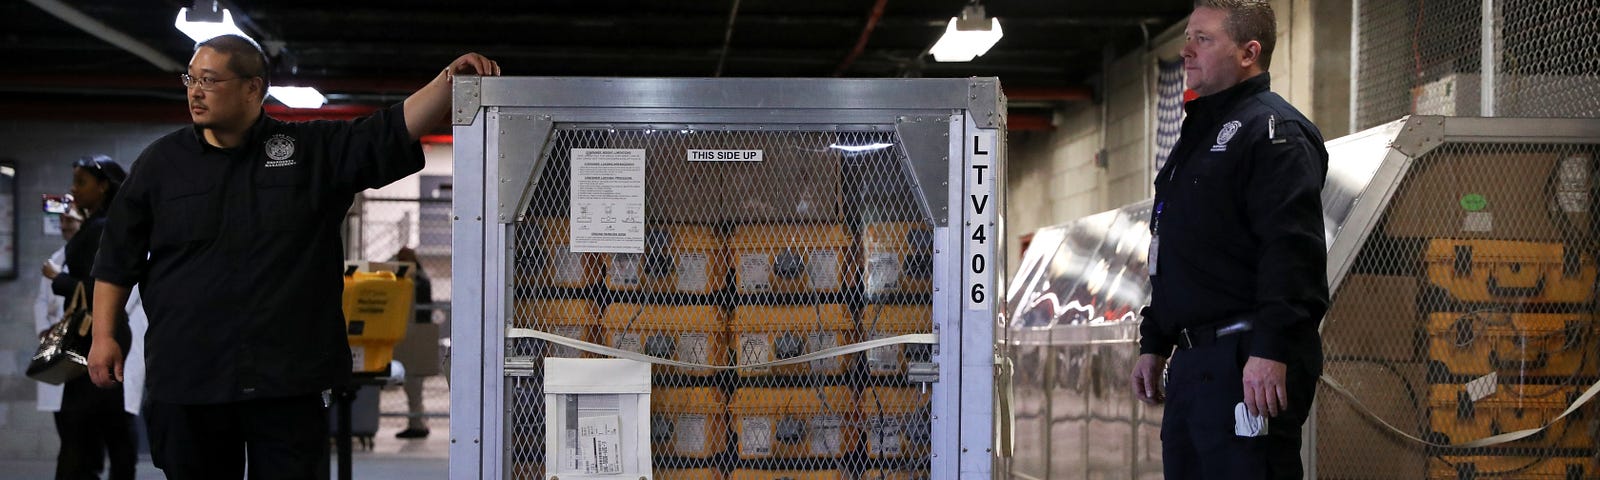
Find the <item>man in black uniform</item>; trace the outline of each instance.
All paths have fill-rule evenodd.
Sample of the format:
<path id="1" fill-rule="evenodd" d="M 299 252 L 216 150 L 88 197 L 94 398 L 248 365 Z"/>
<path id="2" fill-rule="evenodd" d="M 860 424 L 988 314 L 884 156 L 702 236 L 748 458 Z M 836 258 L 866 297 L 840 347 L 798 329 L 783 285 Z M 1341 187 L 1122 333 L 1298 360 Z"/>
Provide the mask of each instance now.
<path id="1" fill-rule="evenodd" d="M 1188 114 L 1169 161 L 1157 175 L 1149 265 L 1154 296 L 1141 325 L 1140 357 L 1131 378 L 1134 394 L 1151 405 L 1166 401 L 1162 433 L 1166 479 L 1299 479 L 1302 475 L 1299 453 L 1301 428 L 1308 415 L 1323 361 L 1317 326 L 1327 307 L 1326 258 L 1320 196 L 1328 161 L 1320 132 L 1308 119 L 1269 89 L 1268 68 L 1276 34 L 1274 12 L 1263 2 L 1232 0 L 1199 1 L 1188 22 L 1183 53 L 1187 85 L 1201 96 L 1185 105 Z M 1162 371 L 1172 357 L 1163 386 Z"/>
<path id="2" fill-rule="evenodd" d="M 456 73 L 499 74 L 498 64 L 478 54 L 464 54 L 403 102 L 356 121 L 287 123 L 265 116 L 262 106 L 267 88 L 267 60 L 253 40 L 231 34 L 199 43 L 182 79 L 194 124 L 157 139 L 140 155 L 114 204 L 95 265 L 94 340 L 88 364 L 93 381 L 104 388 L 122 380 L 121 348 L 107 335 L 132 286 L 140 283 L 150 323 L 146 338 L 149 403 L 146 412 L 154 462 L 171 479 L 241 478 L 248 460 L 250 479 L 326 477 L 327 427 L 322 391 L 346 382 L 352 366 L 341 314 L 342 254 L 339 227 L 357 192 L 386 185 L 422 169 L 423 157 L 418 139 L 444 121 L 450 104 L 450 78 Z"/>

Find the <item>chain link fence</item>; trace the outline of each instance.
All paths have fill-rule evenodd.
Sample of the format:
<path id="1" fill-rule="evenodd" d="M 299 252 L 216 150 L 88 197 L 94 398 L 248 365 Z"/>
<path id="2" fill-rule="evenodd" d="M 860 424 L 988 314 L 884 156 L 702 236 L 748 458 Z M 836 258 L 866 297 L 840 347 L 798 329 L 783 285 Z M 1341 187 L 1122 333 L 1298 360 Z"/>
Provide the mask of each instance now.
<path id="1" fill-rule="evenodd" d="M 1600 0 L 1490 0 L 1468 1 L 1422 0 L 1358 0 L 1357 14 L 1353 116 L 1357 132 L 1410 114 L 1460 116 L 1541 117 L 1600 117 Z"/>
<path id="2" fill-rule="evenodd" d="M 449 393 L 447 356 L 451 275 L 450 225 L 448 217 L 451 202 L 449 176 L 421 175 L 408 181 L 417 181 L 420 195 L 414 198 L 389 198 L 366 195 L 359 197 L 348 216 L 346 224 L 346 257 L 352 260 L 390 261 L 395 260 L 416 261 L 419 269 L 413 280 L 418 284 L 416 322 L 408 326 L 406 338 L 396 348 L 395 358 L 407 369 L 406 385 L 402 388 L 386 388 L 381 391 L 378 403 L 378 429 L 384 431 L 410 431 L 415 434 L 423 430 L 443 435 L 448 431 Z M 401 258 L 401 249 L 409 249 L 414 258 Z M 355 412 L 352 418 L 361 419 L 364 412 Z M 363 436 L 371 436 L 377 432 L 357 432 Z"/>

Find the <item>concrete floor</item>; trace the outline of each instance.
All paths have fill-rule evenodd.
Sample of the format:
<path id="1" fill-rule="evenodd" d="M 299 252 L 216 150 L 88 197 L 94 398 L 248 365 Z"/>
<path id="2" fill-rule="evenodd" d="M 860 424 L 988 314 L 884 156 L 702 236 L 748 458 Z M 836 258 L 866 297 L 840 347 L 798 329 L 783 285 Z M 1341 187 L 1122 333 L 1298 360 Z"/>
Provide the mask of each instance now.
<path id="1" fill-rule="evenodd" d="M 352 479 L 415 480 L 440 480 L 448 477 L 448 448 L 449 420 L 445 418 L 431 418 L 426 421 L 432 433 L 425 439 L 403 440 L 393 436 L 405 427 L 405 418 L 386 416 L 381 418 L 372 451 L 363 451 L 357 447 L 352 456 Z M 54 459 L 0 459 L 0 478 L 8 480 L 49 480 L 53 478 L 55 466 Z M 448 385 L 442 377 L 429 377 L 425 385 L 425 410 L 431 412 L 448 412 Z M 383 412 L 405 412 L 405 398 L 402 389 L 395 387 L 384 390 L 380 399 Z M 138 466 L 137 478 L 143 480 L 159 480 L 167 478 L 151 464 L 148 455 L 143 455 Z"/>

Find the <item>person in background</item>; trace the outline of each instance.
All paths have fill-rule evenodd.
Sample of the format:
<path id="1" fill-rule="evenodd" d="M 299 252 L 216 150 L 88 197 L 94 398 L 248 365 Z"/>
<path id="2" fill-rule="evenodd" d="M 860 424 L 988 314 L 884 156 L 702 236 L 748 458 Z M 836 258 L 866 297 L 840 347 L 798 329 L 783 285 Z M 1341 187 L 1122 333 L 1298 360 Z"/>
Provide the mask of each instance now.
<path id="1" fill-rule="evenodd" d="M 260 46 L 245 36 L 223 35 L 198 43 L 181 79 L 192 124 L 159 138 L 144 150 L 112 208 L 103 248 L 95 264 L 95 333 L 87 370 L 97 385 L 109 388 L 124 380 L 121 344 L 102 334 L 118 321 L 101 307 L 122 304 L 136 285 L 142 287 L 149 318 L 146 359 L 149 400 L 145 408 L 153 461 L 169 479 L 316 478 L 328 473 L 327 390 L 349 384 L 352 358 L 341 310 L 342 223 L 358 192 L 387 185 L 423 168 L 420 138 L 443 124 L 449 112 L 452 77 L 456 74 L 499 75 L 499 64 L 474 52 L 460 56 L 404 101 L 354 121 L 282 122 L 264 113 L 271 68 Z"/>
<path id="2" fill-rule="evenodd" d="M 55 294 L 52 288 L 52 280 L 65 271 L 65 243 L 63 246 L 55 250 L 43 264 L 40 285 L 34 304 L 35 330 L 42 335 L 63 318 L 66 299 Z M 37 386 L 37 410 L 47 412 L 59 412 L 61 407 L 63 386 L 40 382 Z M 70 241 L 80 228 L 83 218 L 74 204 L 69 203 L 66 211 L 60 215 L 60 226 L 61 236 L 64 241 Z"/>
<path id="3" fill-rule="evenodd" d="M 431 433 L 426 423 L 423 401 L 423 387 L 426 377 L 416 376 L 409 373 L 417 369 L 408 369 L 403 388 L 407 399 L 408 418 L 407 427 L 396 434 L 396 438 L 407 439 L 425 438 Z M 412 279 L 415 291 L 414 300 L 416 304 L 433 303 L 431 281 L 413 249 L 409 247 L 403 247 L 395 254 L 394 261 L 413 263 L 415 267 Z M 414 323 L 432 323 L 432 311 L 413 310 Z M 433 339 L 436 346 L 438 339 Z"/>
<path id="4" fill-rule="evenodd" d="M 57 460 L 56 479 L 97 479 L 108 456 L 110 460 L 109 479 L 118 480 L 134 478 L 137 445 L 133 423 L 134 416 L 125 410 L 124 388 L 106 389 L 96 388 L 89 376 L 84 375 L 63 384 L 59 408 L 54 417 L 61 445 Z M 64 246 L 64 268 L 54 271 L 48 263 L 43 273 L 50 279 L 52 292 L 68 302 L 81 288 L 87 298 L 94 298 L 94 280 L 87 275 L 102 244 L 102 234 L 107 222 L 107 207 L 116 197 L 127 175 L 125 170 L 109 157 L 99 155 L 80 159 L 73 163 L 72 194 L 85 219 L 78 232 Z M 112 326 L 107 338 L 128 350 L 132 349 L 132 336 L 123 308 L 110 307 L 123 320 Z M 103 332 L 91 332 L 97 337 Z"/>

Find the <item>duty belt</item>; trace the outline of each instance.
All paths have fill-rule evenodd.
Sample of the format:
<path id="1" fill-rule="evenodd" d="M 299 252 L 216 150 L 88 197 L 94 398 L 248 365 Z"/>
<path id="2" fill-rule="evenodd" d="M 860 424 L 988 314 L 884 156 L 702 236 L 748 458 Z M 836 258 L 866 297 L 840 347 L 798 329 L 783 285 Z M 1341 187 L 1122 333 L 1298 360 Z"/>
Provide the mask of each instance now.
<path id="1" fill-rule="evenodd" d="M 1212 345 L 1221 337 L 1251 331 L 1254 324 L 1248 319 L 1231 319 L 1211 324 L 1181 329 L 1177 338 L 1177 346 L 1181 349 L 1187 349 Z"/>

